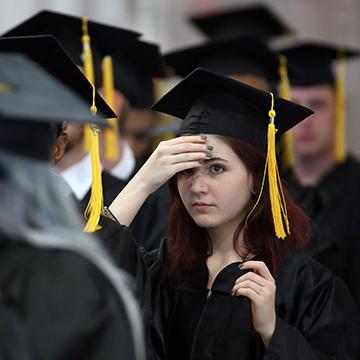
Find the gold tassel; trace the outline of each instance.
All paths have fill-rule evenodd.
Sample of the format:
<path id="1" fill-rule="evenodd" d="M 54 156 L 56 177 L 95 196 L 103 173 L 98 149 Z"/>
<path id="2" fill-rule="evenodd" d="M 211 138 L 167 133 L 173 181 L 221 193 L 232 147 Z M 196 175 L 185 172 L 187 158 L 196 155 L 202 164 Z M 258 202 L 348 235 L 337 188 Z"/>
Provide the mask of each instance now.
<path id="1" fill-rule="evenodd" d="M 269 190 L 269 194 L 274 227 L 276 237 L 283 239 L 290 234 L 290 229 L 285 198 L 282 188 L 281 181 L 276 160 L 275 137 L 276 131 L 274 122 L 276 114 L 274 107 L 274 97 L 272 93 L 270 93 L 272 101 L 271 104 L 271 108 L 269 112 L 270 121 L 268 127 L 267 139 L 268 143 L 267 148 L 267 155 L 260 192 L 256 202 L 246 218 L 245 225 L 246 227 L 249 218 L 260 202 L 265 183 L 266 175 L 268 176 Z"/>
<path id="2" fill-rule="evenodd" d="M 339 163 L 344 162 L 346 158 L 346 106 L 345 83 L 345 58 L 343 50 L 338 50 L 336 65 L 336 128 L 336 138 L 335 149 L 336 161 Z"/>
<path id="3" fill-rule="evenodd" d="M 106 101 L 114 111 L 114 88 L 113 67 L 112 60 L 110 56 L 105 56 L 102 61 L 103 81 L 104 96 Z M 110 127 L 105 130 L 105 155 L 107 159 L 112 160 L 116 160 L 118 155 L 118 145 L 117 141 L 118 131 L 118 127 L 117 118 L 109 118 L 108 120 Z"/>
<path id="4" fill-rule="evenodd" d="M 93 125 L 91 125 L 90 130 L 91 130 L 90 145 L 91 162 L 92 172 L 92 185 L 90 199 L 86 209 L 84 215 L 87 220 L 87 222 L 83 230 L 85 232 L 93 232 L 102 228 L 98 225 L 100 218 L 100 216 L 103 210 L 103 193 L 101 173 L 101 169 L 99 147 L 99 130 Z M 92 113 L 96 115 L 97 109 L 95 103 L 95 88 L 93 85 L 93 102 L 91 108 Z"/>
<path id="5" fill-rule="evenodd" d="M 290 84 L 288 76 L 287 64 L 287 60 L 284 55 L 280 54 L 279 57 L 279 73 L 280 77 L 279 92 L 279 96 L 287 100 L 291 99 L 290 98 Z M 282 161 L 286 169 L 292 168 L 294 162 L 294 158 L 292 144 L 292 137 L 291 130 L 289 130 L 283 134 L 281 140 L 282 147 L 283 151 L 283 155 Z"/>
<path id="6" fill-rule="evenodd" d="M 88 33 L 88 22 L 87 17 L 84 16 L 82 19 L 82 34 L 83 32 L 82 39 L 83 48 L 82 59 L 83 63 L 84 73 L 90 83 L 94 86 L 94 73 L 93 60 L 90 42 L 91 41 L 90 37 Z M 90 125 L 86 124 L 84 127 L 84 142 L 86 152 L 90 151 L 90 147 L 92 130 Z"/>
<path id="7" fill-rule="evenodd" d="M 276 131 L 274 122 L 276 114 L 274 107 L 274 97 L 272 93 L 270 93 L 272 99 L 271 108 L 269 112 L 270 122 L 268 126 L 268 134 L 267 138 L 268 142 L 267 153 L 267 167 L 269 188 L 269 192 L 272 214 L 276 237 L 283 239 L 290 234 L 290 230 L 285 199 L 282 188 L 281 181 L 278 170 L 276 158 L 275 141 L 275 137 Z"/>
<path id="8" fill-rule="evenodd" d="M 83 231 L 88 232 L 93 232 L 101 228 L 98 224 L 103 208 L 103 195 L 100 158 L 99 147 L 99 136 L 98 134 L 99 130 L 93 125 L 86 125 L 84 131 L 84 137 L 85 147 L 87 151 L 90 151 L 92 171 L 92 183 L 90 199 L 84 214 L 87 221 Z M 87 18 L 83 16 L 82 30 L 83 34 L 82 38 L 83 48 L 83 57 L 84 71 L 85 75 L 93 87 L 91 112 L 96 115 L 97 110 L 95 103 L 95 98 L 96 92 L 94 84 L 94 71 L 92 55 L 90 43 L 90 37 L 88 33 L 88 25 Z"/>

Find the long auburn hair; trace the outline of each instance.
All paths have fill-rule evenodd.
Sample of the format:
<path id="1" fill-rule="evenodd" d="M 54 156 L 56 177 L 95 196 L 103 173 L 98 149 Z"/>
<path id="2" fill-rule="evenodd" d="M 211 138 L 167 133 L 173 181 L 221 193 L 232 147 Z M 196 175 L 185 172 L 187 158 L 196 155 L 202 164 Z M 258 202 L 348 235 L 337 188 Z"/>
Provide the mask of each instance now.
<path id="1" fill-rule="evenodd" d="M 268 187 L 268 183 L 266 178 L 260 202 L 248 218 L 245 226 L 245 220 L 240 221 L 233 237 L 234 248 L 237 249 L 236 242 L 242 229 L 244 234 L 244 244 L 247 250 L 247 254 L 238 254 L 246 259 L 248 254 L 253 254 L 265 262 L 272 273 L 277 268 L 286 250 L 303 250 L 308 240 L 310 231 L 309 222 L 303 211 L 295 204 L 284 185 L 283 190 L 286 201 L 291 234 L 283 240 L 275 237 Z M 177 187 L 177 179 L 175 175 L 169 182 L 172 199 L 169 215 L 168 234 L 169 247 L 168 266 L 168 272 L 171 274 L 191 269 L 205 262 L 207 257 L 212 254 L 212 245 L 206 230 L 198 226 L 190 216 L 182 203 Z M 266 159 L 261 151 L 247 142 L 234 138 L 222 136 L 222 138 L 239 157 L 253 178 L 253 189 L 255 194 L 251 199 L 246 210 L 247 214 L 251 211 L 260 193 Z"/>

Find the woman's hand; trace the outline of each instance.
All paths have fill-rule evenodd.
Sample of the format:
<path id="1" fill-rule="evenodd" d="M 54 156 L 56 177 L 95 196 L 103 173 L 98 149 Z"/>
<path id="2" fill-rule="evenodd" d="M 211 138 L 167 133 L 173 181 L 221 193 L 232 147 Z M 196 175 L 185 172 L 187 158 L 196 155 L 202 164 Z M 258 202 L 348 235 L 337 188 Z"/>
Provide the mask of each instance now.
<path id="1" fill-rule="evenodd" d="M 242 270 L 248 269 L 253 271 L 248 272 L 237 279 L 231 293 L 235 296 L 246 296 L 251 300 L 252 306 L 252 311 L 253 325 L 255 329 L 261 337 L 266 348 L 269 344 L 274 332 L 276 323 L 275 302 L 275 298 L 276 288 L 275 281 L 265 263 L 260 261 L 247 261 L 240 265 Z"/>
<path id="2" fill-rule="evenodd" d="M 161 142 L 137 174 L 138 181 L 140 177 L 147 188 L 149 194 L 155 191 L 177 173 L 189 169 L 201 166 L 203 161 L 211 157 L 211 152 L 212 148 L 206 145 L 206 136 L 202 135 L 194 135 L 190 136 L 184 136 Z"/>
<path id="3" fill-rule="evenodd" d="M 120 224 L 129 225 L 132 221 L 148 196 L 155 191 L 177 173 L 189 169 L 201 166 L 204 160 L 212 157 L 211 151 L 213 147 L 208 147 L 206 144 L 207 137 L 203 135 L 194 135 L 190 136 L 183 136 L 166 141 L 161 142 L 143 166 L 114 200 L 109 208 Z"/>

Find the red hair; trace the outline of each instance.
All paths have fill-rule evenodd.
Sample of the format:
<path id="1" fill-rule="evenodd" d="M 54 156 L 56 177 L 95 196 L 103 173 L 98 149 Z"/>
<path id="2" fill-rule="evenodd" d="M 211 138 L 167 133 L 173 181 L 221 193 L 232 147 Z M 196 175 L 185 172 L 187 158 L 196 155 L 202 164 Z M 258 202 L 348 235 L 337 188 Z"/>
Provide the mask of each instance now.
<path id="1" fill-rule="evenodd" d="M 235 250 L 238 236 L 244 229 L 244 243 L 249 254 L 240 254 L 243 258 L 250 254 L 254 254 L 267 264 L 273 273 L 281 261 L 286 250 L 299 250 L 304 249 L 309 237 L 310 226 L 308 220 L 303 212 L 294 202 L 283 184 L 283 189 L 286 202 L 291 234 L 284 239 L 277 239 L 275 235 L 268 189 L 268 184 L 266 180 L 260 202 L 249 217 L 245 227 L 245 220 L 240 222 L 234 234 L 233 240 Z M 205 229 L 198 226 L 190 216 L 182 203 L 177 187 L 176 175 L 170 181 L 170 188 L 172 195 L 172 201 L 169 214 L 168 235 L 169 247 L 168 268 L 170 273 L 185 270 L 189 270 L 205 262 L 207 257 L 211 254 L 212 250 L 210 239 Z M 256 195 L 251 198 L 247 208 L 247 214 L 252 209 L 260 192 L 265 165 L 265 157 L 261 151 L 249 143 L 231 137 L 222 137 L 244 164 L 249 172 L 253 177 L 253 189 Z"/>

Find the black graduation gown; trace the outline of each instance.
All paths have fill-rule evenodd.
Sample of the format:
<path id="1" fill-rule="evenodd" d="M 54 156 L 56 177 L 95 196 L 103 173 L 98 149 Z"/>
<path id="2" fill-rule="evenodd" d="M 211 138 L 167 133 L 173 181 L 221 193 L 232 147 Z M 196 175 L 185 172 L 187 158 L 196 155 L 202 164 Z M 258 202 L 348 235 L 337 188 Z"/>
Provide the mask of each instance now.
<path id="1" fill-rule="evenodd" d="M 360 202 L 360 163 L 349 156 L 344 163 L 339 165 L 323 178 L 317 187 L 301 187 L 293 178 L 289 178 L 290 190 L 296 203 L 302 208 L 312 221 L 313 227 L 313 235 L 307 250 L 310 255 L 327 267 L 336 275 L 342 278 L 349 288 L 360 310 L 360 284 L 359 280 L 360 264 L 358 257 L 360 250 L 360 211 L 358 210 Z"/>
<path id="2" fill-rule="evenodd" d="M 167 185 L 165 185 L 149 196 L 137 214 L 130 226 L 139 244 L 144 247 L 149 251 L 159 247 L 159 239 L 160 239 L 166 235 L 168 217 L 168 213 L 170 205 L 170 194 Z M 104 204 L 109 206 L 116 197 L 126 185 L 128 181 L 121 180 L 113 176 L 106 171 L 102 171 L 102 175 Z M 84 213 L 90 197 L 90 190 L 79 203 L 81 213 Z"/>
<path id="3" fill-rule="evenodd" d="M 25 330 L 22 322 L 19 318 L 15 310 L 11 307 L 3 303 L 4 299 L 0 299 L 1 304 L 0 305 L 0 359 L 9 360 L 31 360 L 30 347 Z"/>
<path id="4" fill-rule="evenodd" d="M 166 257 L 166 240 L 162 241 L 159 251 L 147 252 L 137 246 L 127 227 L 110 224 L 107 228 L 108 247 L 118 265 L 126 268 L 135 276 L 143 304 L 143 310 L 151 326 L 148 326 L 148 357 L 159 359 L 206 360 L 211 359 L 262 360 L 285 359 L 300 360 L 360 359 L 360 323 L 359 314 L 348 290 L 342 281 L 306 254 L 293 252 L 287 254 L 275 275 L 277 288 L 276 297 L 276 309 L 277 319 L 275 332 L 267 350 L 263 345 L 261 339 L 252 326 L 250 300 L 244 297 L 234 297 L 229 294 L 236 279 L 245 272 L 238 267 L 239 263 L 230 264 L 219 273 L 212 286 L 212 294 L 208 299 L 206 290 L 208 275 L 206 265 L 200 266 L 193 270 L 176 278 L 168 279 L 164 276 Z"/>
<path id="5" fill-rule="evenodd" d="M 12 306 L 22 323 L 30 348 L 32 359 L 43 360 L 70 359 L 83 360 L 99 359 L 104 360 L 135 359 L 133 343 L 130 329 L 122 302 L 109 282 L 97 268 L 83 257 L 68 251 L 33 247 L 20 242 L 2 240 L 0 244 L 0 287 L 2 295 L 2 303 L 6 302 L 6 306 Z"/>

